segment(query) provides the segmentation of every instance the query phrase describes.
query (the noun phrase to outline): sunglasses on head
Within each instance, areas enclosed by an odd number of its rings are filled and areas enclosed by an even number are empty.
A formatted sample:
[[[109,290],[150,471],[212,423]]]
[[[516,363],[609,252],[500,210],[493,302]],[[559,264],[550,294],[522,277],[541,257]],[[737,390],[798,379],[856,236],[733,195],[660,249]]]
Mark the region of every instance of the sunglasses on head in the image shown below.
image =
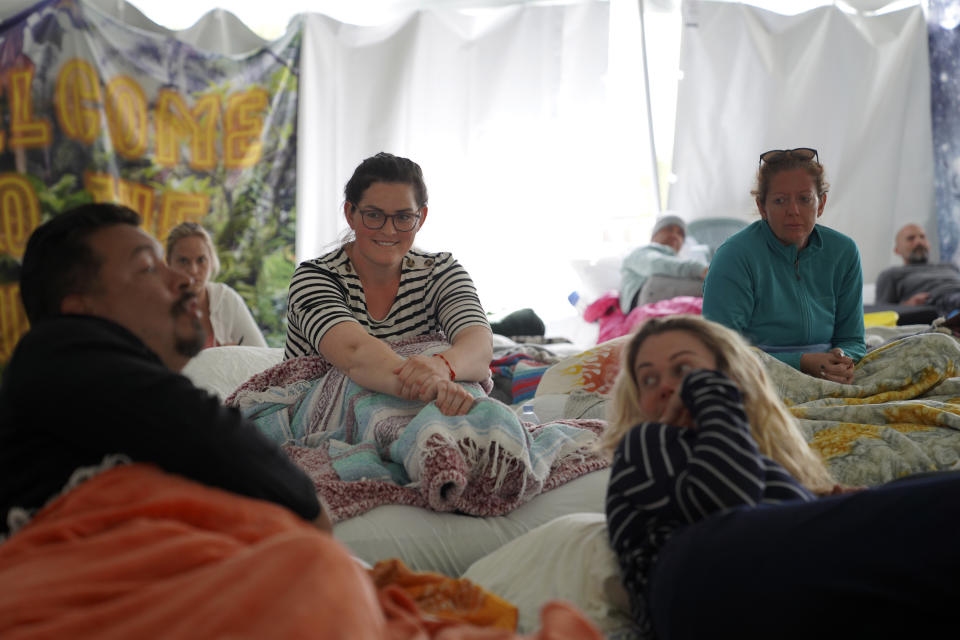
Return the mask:
[[[767,151],[761,154],[759,160],[760,164],[777,162],[787,158],[791,157],[803,160],[813,160],[818,163],[818,153],[816,149],[810,148],[796,148],[788,150],[773,150]]]

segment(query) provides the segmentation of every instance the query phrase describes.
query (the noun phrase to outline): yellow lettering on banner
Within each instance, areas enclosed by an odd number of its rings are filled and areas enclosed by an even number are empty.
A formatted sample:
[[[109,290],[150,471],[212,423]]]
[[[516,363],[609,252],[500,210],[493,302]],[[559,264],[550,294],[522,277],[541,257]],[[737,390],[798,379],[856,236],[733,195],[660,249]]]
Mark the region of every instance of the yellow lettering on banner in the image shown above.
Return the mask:
[[[238,169],[252,167],[262,158],[262,145],[261,138],[264,126],[262,113],[266,110],[269,104],[269,94],[264,89],[252,89],[231,95],[228,99],[224,121],[224,164],[227,169]]]
[[[0,224],[0,252],[5,252],[19,259],[23,254],[29,236],[40,223],[40,209],[39,202],[32,186],[23,175],[16,173],[0,173],[0,210],[2,217]]]
[[[181,140],[185,138],[190,141],[191,151],[189,162],[190,167],[196,170],[213,170],[216,166],[215,139],[219,119],[220,97],[215,94],[201,96],[193,109],[189,109],[184,99],[179,93],[168,89],[159,91],[154,115],[156,124],[156,160],[159,165],[174,167],[179,163],[179,148]]]
[[[140,158],[147,150],[148,138],[147,132],[148,126],[147,101],[143,91],[133,78],[126,76],[117,76],[110,81],[107,86],[106,112],[108,127],[113,145],[118,154],[129,159]]]
[[[100,109],[102,98],[98,75],[91,64],[81,59],[71,59],[61,69],[56,82],[55,104],[57,119],[63,132],[68,138],[88,144],[92,144],[100,132],[101,124]]]
[[[52,125],[47,119],[34,117],[33,110],[31,88],[34,71],[33,67],[13,71],[9,74],[10,126],[10,135],[8,143],[11,148],[34,148],[47,146],[52,143]]]
[[[11,357],[13,350],[19,339],[27,330],[29,326],[19,293],[19,285],[14,283],[0,285],[0,362],[6,362]]]
[[[155,190],[151,187],[121,178],[118,182],[117,194],[119,202],[135,211],[141,216],[142,226],[147,232],[152,232],[155,224],[154,213]]]
[[[117,201],[117,192],[115,179],[113,174],[86,171],[84,174],[84,189],[90,193],[94,201],[98,203],[108,203]]]
[[[160,209],[160,223],[156,230],[155,237],[164,243],[170,230],[179,223],[186,221],[199,222],[208,214],[210,202],[210,197],[205,194],[192,194],[168,191],[163,194]]]
[[[95,202],[119,203],[131,208],[141,216],[142,226],[147,232],[152,232],[155,224],[154,213],[155,191],[152,187],[124,179],[118,179],[110,173],[84,172],[84,188],[91,193]]]

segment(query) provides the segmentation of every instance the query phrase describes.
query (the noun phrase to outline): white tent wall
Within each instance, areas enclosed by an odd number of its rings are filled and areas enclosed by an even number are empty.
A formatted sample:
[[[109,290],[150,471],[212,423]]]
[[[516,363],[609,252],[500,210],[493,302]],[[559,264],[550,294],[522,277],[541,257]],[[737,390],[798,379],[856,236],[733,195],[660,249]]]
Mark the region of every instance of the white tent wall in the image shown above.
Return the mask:
[[[824,7],[790,17],[739,4],[717,2],[687,2],[685,14],[681,64],[684,75],[679,91],[673,172],[679,176],[670,193],[670,208],[698,217],[721,215],[757,219],[756,207],[750,195],[761,151],[805,146],[817,148],[831,187],[821,222],[854,238],[861,250],[865,282],[874,282],[880,270],[894,263],[892,251],[894,232],[907,221],[919,221],[934,238],[937,234],[933,203],[933,164],[927,36],[924,14],[920,7],[875,16],[848,14],[834,7]]]
[[[636,184],[649,174],[649,156],[635,151],[646,121],[612,101],[607,86],[608,3],[592,2],[579,4],[496,8],[475,16],[453,11],[422,11],[381,27],[357,27],[314,14],[306,15],[301,93],[301,139],[299,169],[312,188],[299,203],[301,212],[320,211],[320,217],[302,215],[298,235],[298,256],[316,256],[346,229],[341,207],[343,186],[358,161],[383,149],[414,158],[423,166],[430,192],[429,218],[417,240],[424,249],[452,251],[472,275],[487,306],[490,292],[504,309],[532,306],[540,311],[558,303],[570,312],[565,296],[578,285],[568,259],[603,251],[603,233],[623,209],[655,211],[654,200],[638,201]]]

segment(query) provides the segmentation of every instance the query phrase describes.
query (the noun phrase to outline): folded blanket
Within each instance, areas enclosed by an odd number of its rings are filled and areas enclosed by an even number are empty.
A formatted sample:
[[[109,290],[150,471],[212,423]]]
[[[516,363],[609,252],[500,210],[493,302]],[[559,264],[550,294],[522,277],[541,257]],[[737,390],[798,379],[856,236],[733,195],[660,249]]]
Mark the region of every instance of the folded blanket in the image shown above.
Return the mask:
[[[247,381],[226,402],[237,406],[269,436],[283,445],[291,459],[311,476],[334,521],[350,518],[382,504],[395,503],[482,516],[503,515],[540,493],[608,464],[593,448],[605,424],[597,420],[561,421],[538,425],[521,422],[508,406],[485,396],[479,384],[464,384],[478,400],[466,416],[443,416],[436,406],[397,398],[361,388],[319,356],[291,359]],[[392,344],[399,355],[439,352],[449,346],[436,336],[423,336]]]
[[[409,640],[431,638],[450,640],[504,640],[518,637],[508,629],[492,627],[489,615],[478,614],[472,623],[464,598],[438,592],[431,600],[421,592],[416,599],[448,614],[441,619],[424,610],[397,584],[378,586],[340,543],[282,507],[205,486],[146,465],[124,465],[96,475],[46,506],[21,530],[0,546],[0,636],[7,640],[54,638],[175,638],[184,640],[218,638],[304,638]],[[562,603],[551,603],[542,610],[543,629],[534,638],[599,640],[599,633],[578,611]],[[418,581],[415,574],[406,576],[403,587]],[[504,611],[504,606],[489,606],[485,612]]]
[[[490,364],[492,375],[501,377],[509,381],[510,393],[510,403],[515,404],[523,402],[534,397],[537,387],[544,372],[550,367],[552,363],[538,361],[521,353],[515,353],[492,360]],[[554,362],[560,359],[554,358]]]

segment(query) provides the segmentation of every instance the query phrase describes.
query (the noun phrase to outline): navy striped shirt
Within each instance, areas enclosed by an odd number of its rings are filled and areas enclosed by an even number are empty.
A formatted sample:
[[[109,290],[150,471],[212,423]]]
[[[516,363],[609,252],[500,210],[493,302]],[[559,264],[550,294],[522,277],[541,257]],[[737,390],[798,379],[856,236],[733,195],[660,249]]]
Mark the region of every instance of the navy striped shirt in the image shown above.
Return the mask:
[[[477,325],[490,327],[470,277],[449,252],[427,253],[412,248],[402,260],[400,285],[394,302],[386,317],[377,321],[369,315],[361,282],[346,253],[341,248],[299,265],[291,281],[288,295],[287,328],[284,358],[318,354],[318,345],[327,331],[340,322],[357,322],[372,336],[386,340],[392,340],[441,332],[451,341],[461,329]]]
[[[690,428],[647,422],[634,427],[619,444],[614,456],[606,502],[607,525],[611,544],[618,558],[622,579],[629,594],[634,618],[642,635],[651,636],[650,622],[646,609],[645,591],[648,573],[662,547],[673,533],[683,527],[730,508],[795,500],[811,501],[815,497],[776,462],[760,453],[750,432],[739,389],[722,373],[702,370],[690,374],[684,380],[680,395],[697,427]]]

